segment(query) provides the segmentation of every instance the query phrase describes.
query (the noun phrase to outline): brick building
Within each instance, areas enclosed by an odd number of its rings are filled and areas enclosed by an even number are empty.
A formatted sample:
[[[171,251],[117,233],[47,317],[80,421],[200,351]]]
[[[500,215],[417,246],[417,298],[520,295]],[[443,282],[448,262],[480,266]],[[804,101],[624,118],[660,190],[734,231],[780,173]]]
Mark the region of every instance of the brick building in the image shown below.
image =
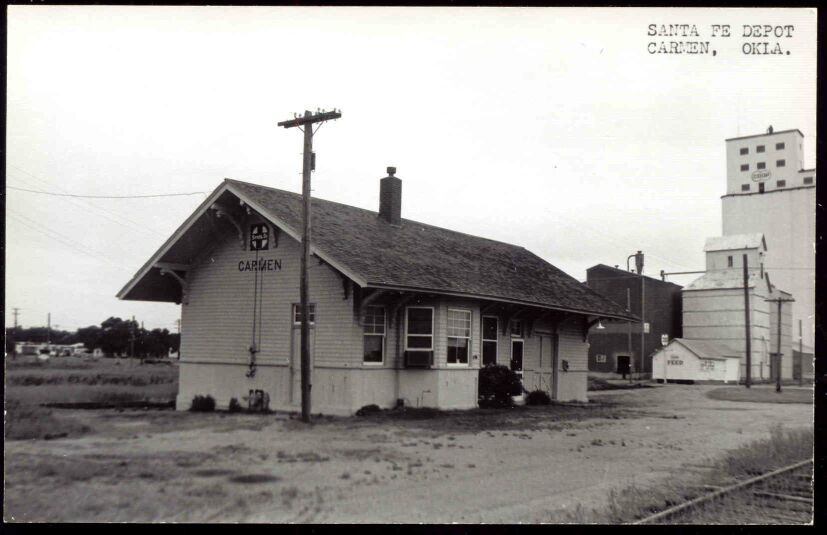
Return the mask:
[[[668,282],[601,264],[587,269],[587,285],[625,308],[628,294],[630,301],[630,310],[636,317],[641,317],[641,283],[644,287],[643,298],[645,302],[644,319],[649,328],[644,337],[644,348],[641,352],[641,324],[615,321],[603,322],[603,329],[592,329],[589,334],[589,370],[595,372],[623,374],[631,366],[634,373],[652,374],[652,354],[660,348],[662,335],[666,335],[669,340],[682,336],[681,286]],[[638,365],[640,353],[644,355],[642,367]],[[631,356],[629,350],[629,332],[631,332]]]

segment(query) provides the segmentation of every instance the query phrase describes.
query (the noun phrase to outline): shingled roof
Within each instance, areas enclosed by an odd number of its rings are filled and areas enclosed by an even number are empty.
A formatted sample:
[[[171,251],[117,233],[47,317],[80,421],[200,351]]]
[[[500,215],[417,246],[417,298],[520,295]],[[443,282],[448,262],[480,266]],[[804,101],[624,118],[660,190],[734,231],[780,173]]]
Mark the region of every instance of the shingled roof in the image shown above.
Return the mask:
[[[312,198],[312,246],[317,254],[367,287],[423,291],[520,303],[605,317],[636,319],[621,307],[522,247],[466,234],[406,219],[398,226],[391,225],[372,211],[317,198]],[[230,179],[225,179],[226,188],[275,223],[284,226],[287,233],[297,236],[301,228],[302,198],[300,194]],[[118,296],[129,299],[127,286]]]

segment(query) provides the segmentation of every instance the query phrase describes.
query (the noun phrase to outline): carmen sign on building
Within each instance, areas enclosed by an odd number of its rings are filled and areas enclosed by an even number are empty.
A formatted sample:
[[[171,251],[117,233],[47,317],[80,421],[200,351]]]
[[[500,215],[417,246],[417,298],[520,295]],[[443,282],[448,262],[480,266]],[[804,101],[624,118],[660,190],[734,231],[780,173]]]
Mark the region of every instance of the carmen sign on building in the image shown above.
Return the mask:
[[[250,250],[269,250],[269,227],[263,223],[259,223],[251,225],[250,236]]]

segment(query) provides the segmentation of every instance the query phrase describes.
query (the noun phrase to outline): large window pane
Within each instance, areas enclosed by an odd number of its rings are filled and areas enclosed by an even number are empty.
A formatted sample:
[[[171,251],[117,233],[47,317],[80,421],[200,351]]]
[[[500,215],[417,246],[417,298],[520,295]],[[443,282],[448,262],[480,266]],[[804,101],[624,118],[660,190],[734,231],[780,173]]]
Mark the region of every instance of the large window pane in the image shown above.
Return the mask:
[[[383,343],[384,337],[377,335],[364,335],[364,362],[379,363],[383,362]]]
[[[497,348],[497,343],[493,341],[483,341],[482,348],[482,365],[496,364]]]
[[[482,338],[485,340],[497,340],[498,321],[496,317],[484,317],[483,319]]]
[[[407,312],[407,334],[415,334],[432,335],[432,309],[426,308],[409,308]]]
[[[385,334],[385,308],[381,306],[367,306],[365,312],[365,316],[363,321],[364,331],[365,334]]]
[[[453,364],[468,364],[468,354],[469,340],[464,338],[449,338],[447,346],[447,362]]]
[[[471,323],[471,312],[463,310],[455,310],[449,309],[447,315],[447,335],[453,337],[470,337]]]

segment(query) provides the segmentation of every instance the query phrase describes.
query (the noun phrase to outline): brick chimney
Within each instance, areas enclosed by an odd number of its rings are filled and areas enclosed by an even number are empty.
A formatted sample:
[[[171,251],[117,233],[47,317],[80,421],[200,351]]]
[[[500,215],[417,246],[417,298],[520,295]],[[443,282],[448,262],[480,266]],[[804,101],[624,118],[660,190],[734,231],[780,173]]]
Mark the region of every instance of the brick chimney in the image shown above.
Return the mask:
[[[388,176],[380,179],[380,199],[379,216],[392,225],[401,226],[401,209],[402,181],[394,175],[396,171],[396,167],[387,167]]]

